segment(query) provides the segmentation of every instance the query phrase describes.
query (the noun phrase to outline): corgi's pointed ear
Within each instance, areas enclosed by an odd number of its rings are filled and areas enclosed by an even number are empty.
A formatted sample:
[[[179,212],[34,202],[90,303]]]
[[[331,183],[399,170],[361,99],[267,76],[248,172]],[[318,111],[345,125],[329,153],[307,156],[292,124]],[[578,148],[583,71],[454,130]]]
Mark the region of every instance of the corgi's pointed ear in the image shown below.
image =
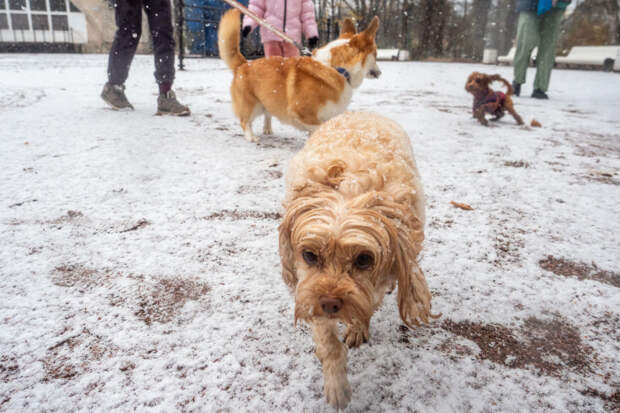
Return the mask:
[[[357,33],[357,32],[355,24],[351,18],[345,18],[342,23],[339,38],[347,38],[351,37]]]
[[[375,37],[379,27],[379,19],[376,15],[370,23],[363,33],[372,38],[374,38]]]

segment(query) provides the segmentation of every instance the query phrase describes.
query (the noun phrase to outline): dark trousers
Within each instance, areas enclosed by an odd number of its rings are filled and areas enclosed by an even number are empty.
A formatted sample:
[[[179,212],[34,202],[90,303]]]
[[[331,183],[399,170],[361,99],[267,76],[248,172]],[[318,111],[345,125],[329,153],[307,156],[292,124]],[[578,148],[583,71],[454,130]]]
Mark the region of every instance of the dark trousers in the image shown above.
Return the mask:
[[[108,79],[110,83],[121,85],[126,81],[131,63],[136,51],[141,34],[142,20],[142,6],[147,16],[149,29],[151,33],[153,46],[155,65],[155,78],[158,84],[173,82],[175,73],[174,66],[174,51],[175,45],[172,25],[170,0],[115,0],[115,19],[117,28],[112,46],[109,54],[108,69]]]

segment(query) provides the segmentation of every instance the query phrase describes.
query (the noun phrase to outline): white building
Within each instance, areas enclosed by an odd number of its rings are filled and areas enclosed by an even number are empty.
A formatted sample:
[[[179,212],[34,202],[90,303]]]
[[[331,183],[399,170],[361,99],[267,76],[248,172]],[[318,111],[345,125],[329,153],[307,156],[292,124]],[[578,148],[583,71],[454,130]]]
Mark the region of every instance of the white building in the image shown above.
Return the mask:
[[[115,31],[114,12],[106,0],[47,0],[0,0],[0,52],[22,51],[39,52],[59,51],[68,52],[93,52],[104,53],[108,51],[113,40]],[[146,26],[146,16],[143,15],[143,34],[138,48],[138,52],[148,52],[150,36]]]

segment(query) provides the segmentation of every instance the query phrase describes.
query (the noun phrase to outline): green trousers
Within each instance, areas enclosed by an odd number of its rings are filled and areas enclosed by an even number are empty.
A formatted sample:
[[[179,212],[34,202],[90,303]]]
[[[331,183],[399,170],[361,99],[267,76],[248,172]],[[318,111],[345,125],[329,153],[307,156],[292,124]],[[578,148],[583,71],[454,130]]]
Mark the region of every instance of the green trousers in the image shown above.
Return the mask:
[[[514,60],[514,81],[522,85],[526,80],[526,73],[533,49],[538,46],[538,50],[536,60],[536,75],[534,83],[534,89],[539,89],[545,92],[548,90],[552,68],[554,64],[556,44],[559,36],[560,29],[560,25],[564,10],[555,7],[541,16],[529,11],[520,12],[518,21],[516,53]]]

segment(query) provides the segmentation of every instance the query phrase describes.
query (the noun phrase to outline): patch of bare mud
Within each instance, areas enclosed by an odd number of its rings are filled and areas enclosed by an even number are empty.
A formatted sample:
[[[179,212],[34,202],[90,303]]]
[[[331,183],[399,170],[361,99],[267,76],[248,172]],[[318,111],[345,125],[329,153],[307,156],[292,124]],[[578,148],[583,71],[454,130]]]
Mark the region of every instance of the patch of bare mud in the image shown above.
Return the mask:
[[[441,326],[444,330],[472,341],[479,347],[480,351],[477,357],[482,360],[487,360],[511,368],[533,368],[541,374],[552,376],[559,376],[566,369],[582,374],[586,372],[592,372],[591,365],[595,356],[591,347],[583,343],[576,327],[559,317],[548,320],[529,317],[517,331],[513,331],[507,327],[495,324],[484,324],[467,321],[459,322],[448,320],[444,321]],[[455,351],[453,342],[449,341],[438,348],[443,351]]]
[[[91,333],[88,329],[84,328],[81,332],[75,335],[62,339],[48,348],[45,357],[42,361],[46,375],[43,381],[60,380],[70,380],[92,370],[94,364],[104,359],[111,357],[119,351],[117,347],[107,340],[95,334]]]
[[[91,269],[79,264],[69,264],[56,267],[52,273],[51,278],[52,281],[55,285],[65,287],[76,287],[83,290],[98,286],[101,286],[109,282],[116,275],[108,271]]]
[[[165,323],[172,321],[188,300],[197,300],[209,292],[209,287],[204,281],[178,278],[171,279],[162,279],[152,286],[140,286],[138,289],[137,309],[134,314],[141,320],[149,325],[154,322]]]
[[[278,212],[264,211],[242,210],[223,210],[215,212],[209,215],[201,218],[207,220],[227,220],[229,219],[235,221],[250,219],[275,220],[279,220],[282,218],[282,214]]]
[[[568,277],[573,277],[582,280],[588,279],[597,281],[611,285],[620,288],[620,274],[614,272],[602,270],[594,263],[590,264],[575,262],[562,258],[557,258],[550,255],[539,261],[539,264],[544,270],[552,272],[557,275]]]

